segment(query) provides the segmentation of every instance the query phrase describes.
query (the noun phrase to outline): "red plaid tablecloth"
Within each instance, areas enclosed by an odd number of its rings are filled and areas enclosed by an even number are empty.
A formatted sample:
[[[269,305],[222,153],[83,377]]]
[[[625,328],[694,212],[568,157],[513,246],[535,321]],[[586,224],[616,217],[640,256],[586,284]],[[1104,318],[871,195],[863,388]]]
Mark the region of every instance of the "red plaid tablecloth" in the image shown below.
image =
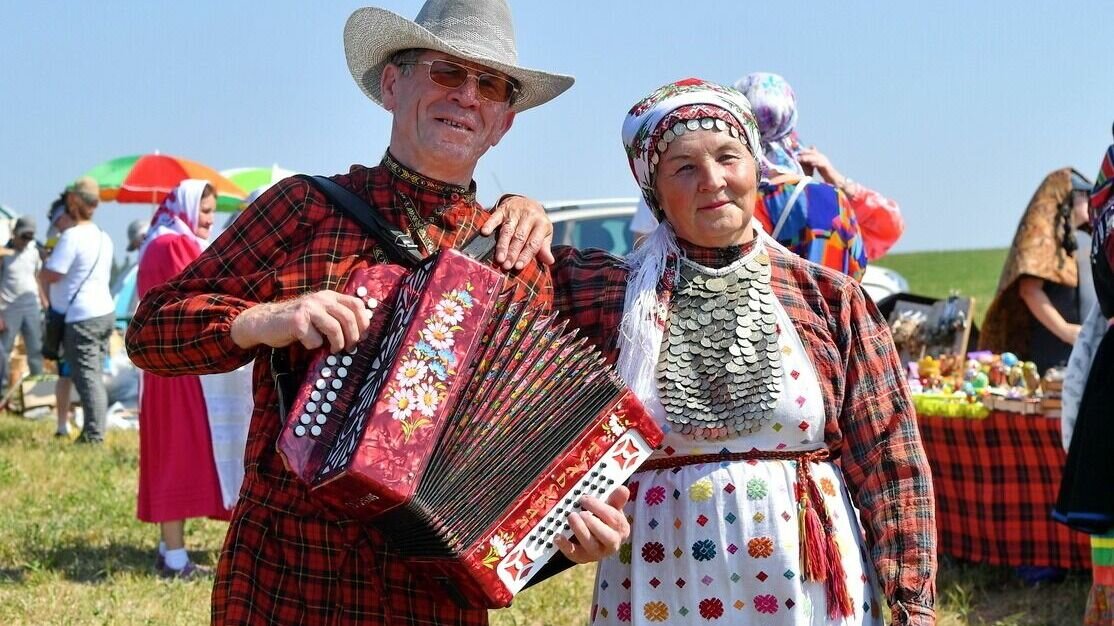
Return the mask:
[[[1071,569],[1088,569],[1090,565],[1089,537],[1053,521],[1049,515],[1058,492],[1065,455],[1061,447],[1060,419],[995,411],[984,419],[949,418],[917,416],[923,443],[932,471],[935,489],[939,551],[969,561],[1001,565],[1052,566]]]

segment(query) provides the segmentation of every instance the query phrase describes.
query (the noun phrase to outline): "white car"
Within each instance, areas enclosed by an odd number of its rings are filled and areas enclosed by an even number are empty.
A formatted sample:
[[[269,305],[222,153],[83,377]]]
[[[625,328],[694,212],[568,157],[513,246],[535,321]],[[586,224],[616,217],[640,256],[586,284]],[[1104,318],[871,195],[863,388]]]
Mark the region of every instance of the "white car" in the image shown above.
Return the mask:
[[[554,226],[553,244],[568,245],[579,248],[601,248],[617,256],[624,256],[633,248],[634,236],[630,229],[630,222],[636,211],[638,203],[636,198],[614,198],[610,199],[552,202],[543,204]],[[908,281],[896,271],[872,264],[867,267],[862,280],[863,289],[877,302],[890,295],[909,292]]]
[[[633,198],[616,198],[610,199],[552,202],[543,204],[554,226],[553,245],[567,245],[577,248],[597,248],[605,250],[616,256],[624,256],[633,248],[634,236],[629,226],[637,206],[637,200]]]

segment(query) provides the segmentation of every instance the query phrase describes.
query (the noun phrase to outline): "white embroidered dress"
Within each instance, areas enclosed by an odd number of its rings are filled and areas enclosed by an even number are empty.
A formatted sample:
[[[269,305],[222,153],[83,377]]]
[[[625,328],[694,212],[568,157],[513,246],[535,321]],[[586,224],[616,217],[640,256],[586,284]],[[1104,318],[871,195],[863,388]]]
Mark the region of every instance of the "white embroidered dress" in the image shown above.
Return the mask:
[[[882,624],[873,571],[862,550],[863,536],[840,471],[831,462],[813,463],[812,470],[832,517],[855,613],[851,618],[829,620],[823,582],[801,582],[798,513],[794,492],[796,466],[794,461],[757,460],[684,466],[636,473],[630,480],[631,499],[625,510],[631,522],[630,540],[617,555],[599,563],[592,612],[592,624],[836,624]],[[665,441],[655,458],[752,451],[809,451],[824,447],[824,405],[814,368],[789,317],[779,302],[776,309],[783,368],[783,387],[773,417],[757,433],[718,441],[695,441],[670,430],[664,419]],[[765,248],[758,244],[753,250],[724,269],[737,268]]]

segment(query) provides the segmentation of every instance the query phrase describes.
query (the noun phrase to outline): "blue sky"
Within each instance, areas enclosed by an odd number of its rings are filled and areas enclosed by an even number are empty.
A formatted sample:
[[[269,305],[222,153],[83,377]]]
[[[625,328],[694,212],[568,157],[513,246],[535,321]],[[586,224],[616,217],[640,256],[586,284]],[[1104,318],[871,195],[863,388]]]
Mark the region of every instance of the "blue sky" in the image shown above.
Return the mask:
[[[755,69],[782,73],[798,91],[801,139],[825,151],[843,172],[900,201],[909,227],[895,251],[1005,247],[1031,194],[1047,171],[1070,164],[1092,177],[1112,134],[1114,86],[1102,78],[1109,63],[1107,13],[1099,2],[931,2],[889,6],[879,2],[760,3],[731,0],[676,3],[620,1],[519,2],[512,2],[523,65],[576,75],[578,83],[557,101],[519,116],[507,137],[481,161],[476,173],[481,200],[491,201],[504,191],[522,192],[542,200],[635,195],[635,189],[620,143],[620,126],[628,107],[655,87],[679,78],[697,76],[727,84]],[[192,2],[24,2],[7,8],[0,43],[0,203],[39,216],[65,183],[108,158],[157,150],[198,160],[218,169],[272,164],[317,174],[344,171],[353,163],[375,164],[387,144],[390,118],[355,87],[343,58],[341,31],[348,15],[363,2]],[[120,243],[128,220],[149,214],[150,206],[104,204],[95,219]],[[412,18],[422,3],[390,0],[379,5]]]

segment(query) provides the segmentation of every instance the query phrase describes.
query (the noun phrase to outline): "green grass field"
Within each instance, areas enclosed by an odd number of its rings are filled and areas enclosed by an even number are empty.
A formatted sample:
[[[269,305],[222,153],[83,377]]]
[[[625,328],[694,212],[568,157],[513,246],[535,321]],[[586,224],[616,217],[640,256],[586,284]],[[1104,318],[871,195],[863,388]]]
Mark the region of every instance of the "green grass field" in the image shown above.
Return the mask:
[[[932,252],[892,254],[879,259],[876,264],[897,271],[909,281],[912,292],[919,295],[941,298],[955,292],[959,295],[973,297],[975,301],[975,319],[980,325],[987,308],[995,293],[1000,272],[1008,251],[1007,249],[987,249],[958,252]]]
[[[53,420],[32,421],[0,414],[0,625],[76,624],[202,624],[208,621],[210,584],[206,581],[168,582],[157,578],[152,570],[158,530],[134,519],[138,438],[135,432],[111,432],[106,446],[95,448],[77,446],[52,438]],[[1017,583],[1009,569],[944,562],[938,581],[939,624],[949,626],[964,624],[1069,626],[1080,623],[1090,575],[1074,573],[1065,583],[1031,589]],[[950,253],[893,255],[881,262],[908,277],[916,294],[945,295],[951,286],[980,298],[992,294],[1003,251],[978,251],[969,253]],[[585,624],[590,603],[593,567],[578,567],[523,593],[510,609],[491,613],[494,626]],[[187,526],[187,540],[196,561],[214,566],[226,525],[210,521],[192,521]]]

